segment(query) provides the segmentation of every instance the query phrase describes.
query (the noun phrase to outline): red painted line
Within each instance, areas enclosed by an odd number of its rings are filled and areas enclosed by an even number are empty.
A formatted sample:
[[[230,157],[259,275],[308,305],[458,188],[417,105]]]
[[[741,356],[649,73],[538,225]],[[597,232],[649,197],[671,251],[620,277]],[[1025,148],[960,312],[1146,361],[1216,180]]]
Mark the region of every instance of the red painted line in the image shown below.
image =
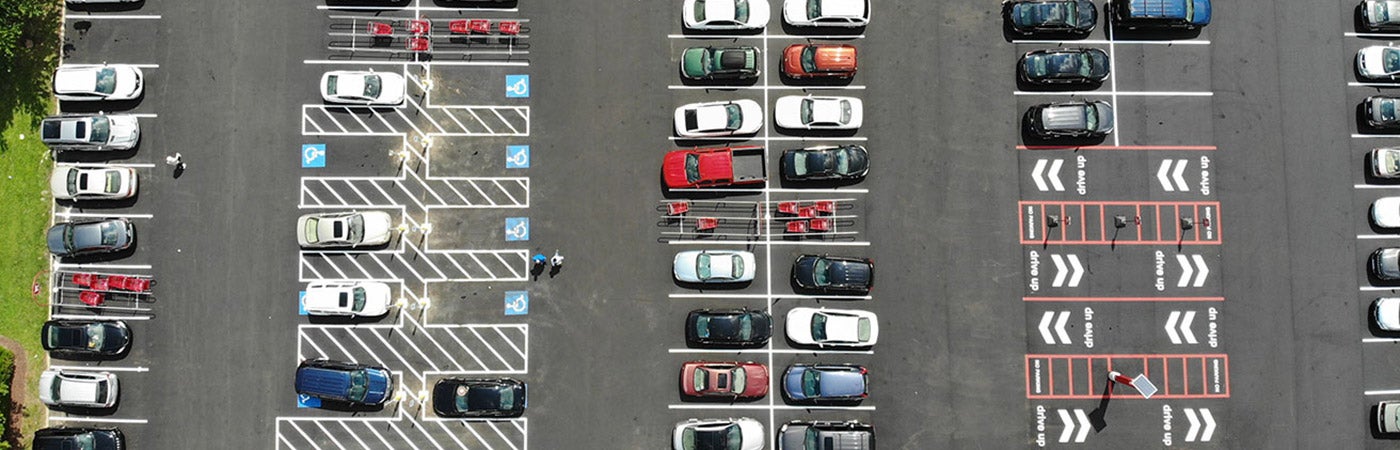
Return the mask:
[[[1220,218],[1220,204],[1216,201],[1190,202],[1150,201],[1135,202],[1131,201],[1020,201],[1018,205],[1018,229],[1023,245],[1049,244],[1072,245],[1221,245]],[[1116,239],[1108,232],[1110,219],[1105,210],[1109,207],[1132,207],[1136,218],[1134,228],[1138,235],[1136,240],[1124,235]],[[1062,219],[1059,239],[1049,234],[1050,230],[1044,219],[1053,208]],[[1198,225],[1188,234],[1177,225],[1188,207],[1196,217]],[[1074,207],[1079,207],[1080,235],[1073,239],[1067,234],[1075,218],[1067,212]],[[1099,235],[1091,238],[1088,234],[1087,219],[1092,216],[1093,207],[1098,209]],[[1203,207],[1213,211],[1209,227],[1203,225],[1201,216]],[[1026,224],[1026,208],[1030,208],[1032,214],[1038,213],[1042,216],[1032,224]],[[1027,239],[1028,227],[1041,230],[1040,239]],[[1143,225],[1152,226],[1154,238],[1144,239]],[[1203,229],[1215,232],[1206,240],[1202,240]],[[1144,208],[1152,212],[1143,218]],[[1164,233],[1162,227],[1168,227],[1173,231]],[[1172,213],[1171,218],[1164,217],[1164,213]],[[1192,241],[1186,241],[1185,237],[1192,237]]]
[[[1217,150],[1217,146],[1166,146],[1142,145],[1116,146],[1104,145],[1080,146],[1035,146],[1017,145],[1016,150],[1113,150],[1136,151],[1170,150],[1193,151],[1213,151]]]
[[[1154,399],[1182,399],[1229,398],[1228,354],[1173,354],[1063,355],[1028,354],[1025,361],[1027,374],[1027,399],[1098,399],[1102,395],[1093,391],[1093,379],[1114,369],[1115,359],[1127,359],[1130,366],[1136,360],[1141,360],[1141,373],[1148,375],[1149,379],[1156,378],[1161,387]],[[1190,380],[1186,375],[1190,362],[1198,362],[1201,366],[1201,377],[1203,388],[1201,393],[1191,393]],[[1079,394],[1075,388],[1078,381],[1074,379],[1073,363],[1078,360],[1086,360],[1087,370],[1081,373],[1090,387],[1089,392]],[[1175,389],[1170,385],[1169,370],[1169,361],[1180,359],[1183,365],[1182,388]],[[1064,370],[1070,377],[1067,393],[1056,393],[1055,378],[1056,362],[1066,363]],[[1210,368],[1208,362],[1218,359],[1224,366],[1218,369],[1223,381],[1220,393],[1211,393]],[[1110,383],[1108,396],[1129,399],[1142,397],[1135,391],[1116,392]],[[1042,374],[1047,381],[1049,386],[1041,386],[1044,394],[1035,394],[1031,382],[1034,377],[1037,381]],[[1151,373],[1153,361],[1159,362],[1163,372],[1159,377]],[[1094,361],[1104,361],[1105,371],[1099,375],[1094,369]],[[1032,376],[1032,361],[1043,361],[1041,368]]]
[[[1023,301],[1028,302],[1223,302],[1225,297],[1058,297],[1036,296],[1023,297]]]

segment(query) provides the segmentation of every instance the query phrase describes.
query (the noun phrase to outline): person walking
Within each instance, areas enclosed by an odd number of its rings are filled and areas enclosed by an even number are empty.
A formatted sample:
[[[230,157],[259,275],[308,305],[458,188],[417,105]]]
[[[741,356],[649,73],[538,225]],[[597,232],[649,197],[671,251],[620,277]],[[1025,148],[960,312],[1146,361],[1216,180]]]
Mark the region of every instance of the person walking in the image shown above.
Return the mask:
[[[556,251],[550,260],[551,266],[556,269],[561,267],[564,259],[557,249]]]
[[[168,155],[166,159],[166,164],[170,166],[174,167],[178,169],[183,169],[185,165],[183,161],[181,153],[178,152],[172,155]]]

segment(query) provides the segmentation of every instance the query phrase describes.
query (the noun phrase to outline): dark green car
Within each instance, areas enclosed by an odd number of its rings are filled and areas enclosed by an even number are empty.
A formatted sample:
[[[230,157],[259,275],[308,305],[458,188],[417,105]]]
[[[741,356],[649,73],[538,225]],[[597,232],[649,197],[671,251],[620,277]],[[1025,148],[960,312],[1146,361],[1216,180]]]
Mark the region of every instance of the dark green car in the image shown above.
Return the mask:
[[[760,73],[758,66],[760,61],[759,50],[755,47],[740,47],[726,48],[704,47],[692,47],[685,50],[682,55],[680,68],[682,77],[694,80],[737,80],[756,79]]]

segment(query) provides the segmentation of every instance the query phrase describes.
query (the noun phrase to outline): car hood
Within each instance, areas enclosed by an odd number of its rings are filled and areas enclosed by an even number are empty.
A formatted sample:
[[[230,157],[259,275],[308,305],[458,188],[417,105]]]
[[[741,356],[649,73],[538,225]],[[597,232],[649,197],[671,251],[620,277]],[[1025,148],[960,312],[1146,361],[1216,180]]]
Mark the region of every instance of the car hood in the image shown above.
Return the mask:
[[[392,301],[391,287],[387,284],[378,282],[368,282],[361,285],[366,291],[366,304],[364,310],[358,314],[368,316],[377,316],[386,314]]]
[[[1374,150],[1374,155],[1372,159],[1373,171],[1374,174],[1381,177],[1394,177],[1400,174],[1400,149],[1390,148],[1380,148]]]
[[[42,373],[38,384],[39,388],[39,396],[42,402],[49,404],[54,403],[54,398],[52,394],[52,386],[57,380],[57,372],[53,371],[45,371]]]
[[[376,72],[375,74],[380,76],[381,80],[381,87],[380,96],[378,97],[379,101],[389,103],[397,103],[404,99],[406,91],[406,81],[401,75],[392,73],[384,73]]]
[[[69,250],[64,240],[68,225],[60,223],[50,228],[47,233],[47,242],[50,251],[55,254],[66,254]]]
[[[120,149],[132,148],[139,140],[140,135],[139,122],[137,117],[133,115],[107,115],[110,127],[108,145]]]
[[[1375,303],[1375,317],[1378,327],[1384,330],[1391,331],[1400,331],[1400,298],[1380,298]]]
[[[1395,279],[1400,279],[1400,248],[1383,248],[1377,250],[1373,255],[1376,274],[1381,278],[1390,280]]]
[[[73,197],[68,189],[67,177],[71,171],[79,170],[74,166],[59,165],[53,172],[50,179],[50,189],[53,196],[58,199],[68,199]]]
[[[1195,25],[1202,26],[1207,25],[1211,22],[1212,14],[1211,0],[1192,0],[1193,4],[1193,15],[1191,18],[1191,23]]]
[[[783,5],[783,17],[790,23],[803,23],[808,21],[806,5],[806,0],[784,0]]]
[[[388,242],[391,235],[392,225],[392,219],[388,213],[381,211],[367,211],[361,213],[364,218],[364,238],[363,245],[376,245]]]
[[[1374,201],[1372,208],[1372,218],[1376,225],[1385,228],[1400,228],[1400,197],[1385,197]]]
[[[778,440],[780,449],[801,449],[805,448],[805,440],[806,432],[810,427],[810,425],[801,423],[792,423],[782,426]]]
[[[778,126],[786,128],[801,128],[805,126],[801,121],[800,113],[801,104],[805,97],[801,96],[785,96],[779,98],[776,102],[774,108],[774,118]]]
[[[746,418],[742,418],[737,421],[740,428],[742,437],[741,450],[761,450],[765,445],[767,438],[762,426],[757,420]]]
[[[815,343],[812,338],[811,329],[812,316],[816,313],[816,309],[806,308],[796,308],[788,312],[785,322],[785,329],[788,338],[800,344],[811,344]]]
[[[669,188],[678,188],[690,186],[691,184],[686,172],[686,160],[689,152],[682,150],[677,150],[665,154],[662,170],[665,183]]]
[[[393,389],[393,381],[391,375],[387,370],[377,369],[367,369],[368,387],[364,402],[370,404],[382,404],[387,400]]]
[[[1377,77],[1386,76],[1387,74],[1384,68],[1384,56],[1385,46],[1369,46],[1358,51],[1357,62],[1358,60],[1358,71],[1364,75],[1370,77]]]
[[[116,74],[116,86],[112,95],[115,97],[130,98],[136,97],[141,92],[141,72],[138,68],[127,66],[112,66]]]
[[[706,48],[688,48],[683,51],[681,62],[681,69],[684,76],[691,78],[701,77],[709,73],[704,64]]]
[[[701,252],[699,251],[684,251],[676,254],[673,261],[673,276],[679,280],[689,282],[700,282],[697,272],[697,264],[696,259]]]

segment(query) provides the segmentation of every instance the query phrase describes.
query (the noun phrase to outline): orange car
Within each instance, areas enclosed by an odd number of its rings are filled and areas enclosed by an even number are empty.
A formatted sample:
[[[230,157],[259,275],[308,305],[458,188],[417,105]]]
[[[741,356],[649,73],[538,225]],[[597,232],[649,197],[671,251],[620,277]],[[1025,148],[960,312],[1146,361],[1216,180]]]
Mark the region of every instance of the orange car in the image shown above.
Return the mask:
[[[846,44],[794,44],[784,50],[782,60],[782,71],[785,76],[792,78],[833,78],[848,79],[853,77],[857,70],[857,52],[854,46]]]

